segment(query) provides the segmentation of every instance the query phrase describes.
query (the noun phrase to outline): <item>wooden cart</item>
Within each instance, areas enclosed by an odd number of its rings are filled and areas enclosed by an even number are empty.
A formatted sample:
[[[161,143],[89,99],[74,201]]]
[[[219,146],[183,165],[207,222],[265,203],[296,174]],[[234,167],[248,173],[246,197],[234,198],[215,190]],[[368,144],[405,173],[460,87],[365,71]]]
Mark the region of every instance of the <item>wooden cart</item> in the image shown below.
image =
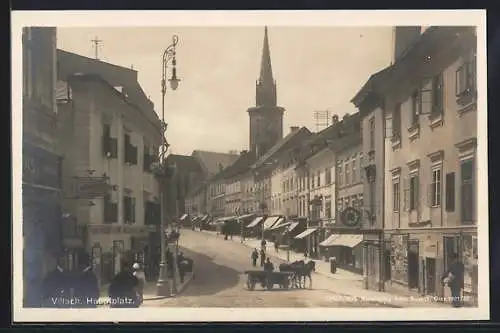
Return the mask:
[[[257,283],[261,285],[263,288],[267,288],[269,290],[273,289],[274,285],[279,285],[283,289],[288,289],[290,286],[290,281],[292,276],[292,272],[268,272],[260,270],[252,270],[243,272],[247,275],[247,281],[246,285],[249,290],[254,290]]]

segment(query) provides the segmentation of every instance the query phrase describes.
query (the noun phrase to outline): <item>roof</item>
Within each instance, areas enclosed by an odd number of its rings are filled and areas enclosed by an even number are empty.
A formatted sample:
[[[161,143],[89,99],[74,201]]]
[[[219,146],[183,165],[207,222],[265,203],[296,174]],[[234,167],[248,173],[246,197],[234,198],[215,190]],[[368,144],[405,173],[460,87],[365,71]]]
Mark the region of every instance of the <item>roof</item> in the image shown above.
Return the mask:
[[[431,26],[409,47],[404,52],[395,63],[372,75],[359,91],[350,101],[358,108],[365,101],[371,97],[377,98],[377,95],[387,89],[401,78],[406,78],[409,72],[414,71],[415,65],[423,63],[428,56],[436,54],[453,43],[456,38],[460,38],[461,32],[466,34],[474,29],[474,27],[466,26]]]
[[[176,164],[177,168],[177,170],[181,170],[183,172],[197,172],[202,173],[203,171],[200,164],[199,163],[194,157],[190,156],[182,155],[171,154],[166,157],[167,164]]]
[[[111,84],[98,74],[72,74],[65,79],[69,82],[73,82],[76,80],[83,81],[87,81],[98,82],[106,86],[110,91],[113,94],[124,102],[132,107],[137,111],[143,115],[148,122],[156,128],[159,132],[159,128],[155,126],[155,123],[150,120],[135,103],[132,102],[127,98],[120,92],[115,89]]]
[[[199,150],[194,150],[191,156],[197,159],[203,170],[207,174],[211,176],[216,174],[227,167],[235,162],[239,157],[239,155],[226,153],[214,152]]]
[[[228,179],[244,173],[250,170],[252,165],[256,160],[256,156],[254,152],[246,152],[241,154],[237,160],[216,176],[217,179]]]
[[[303,127],[298,130],[289,133],[289,134],[279,141],[272,147],[261,157],[258,160],[252,167],[257,168],[263,166],[265,162],[269,161],[273,157],[277,156],[277,154],[286,150],[293,147],[293,146],[298,145],[302,142],[308,138],[313,134],[305,127]]]
[[[347,145],[357,143],[356,139],[358,136],[361,140],[360,119],[360,113],[358,112],[346,116],[337,123],[333,124],[319,132],[312,135],[303,145],[299,155],[299,161],[303,162],[323,150],[327,148],[334,150],[339,150],[344,149]]]
[[[57,51],[58,79],[65,80],[69,76],[75,73],[96,74],[100,76],[112,86],[122,86],[126,92],[129,100],[135,104],[156,127],[160,128],[160,120],[154,109],[154,104],[148,98],[142,89],[138,82],[138,75],[137,71],[124,67],[112,64],[59,49]]]

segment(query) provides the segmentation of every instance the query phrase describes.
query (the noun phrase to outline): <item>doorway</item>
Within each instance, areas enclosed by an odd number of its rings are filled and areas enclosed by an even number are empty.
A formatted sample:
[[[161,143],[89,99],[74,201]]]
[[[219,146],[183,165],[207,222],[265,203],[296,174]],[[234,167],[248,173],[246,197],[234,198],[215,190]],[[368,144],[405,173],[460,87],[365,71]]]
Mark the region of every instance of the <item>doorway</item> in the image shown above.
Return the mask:
[[[436,259],[427,257],[425,261],[426,273],[425,279],[426,287],[426,293],[430,295],[434,295],[436,291]]]
[[[409,289],[413,289],[418,288],[419,284],[419,255],[418,240],[410,240],[408,243],[408,285]]]
[[[387,249],[385,249],[384,252],[384,280],[386,281],[390,281],[391,279],[391,251]]]

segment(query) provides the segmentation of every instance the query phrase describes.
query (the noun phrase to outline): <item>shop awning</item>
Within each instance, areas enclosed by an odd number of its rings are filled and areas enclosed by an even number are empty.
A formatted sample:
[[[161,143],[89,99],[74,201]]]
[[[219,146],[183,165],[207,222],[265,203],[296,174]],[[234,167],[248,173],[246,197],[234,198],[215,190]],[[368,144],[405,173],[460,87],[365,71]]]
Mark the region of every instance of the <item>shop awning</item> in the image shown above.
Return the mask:
[[[336,239],[340,237],[340,235],[338,234],[333,234],[331,235],[319,244],[319,246],[326,247],[332,246],[332,245]]]
[[[239,219],[246,219],[254,216],[254,214],[247,214],[239,216]]]
[[[276,223],[276,225],[269,229],[269,230],[273,231],[281,228],[284,227],[290,226],[292,223],[293,222],[283,222],[285,223],[277,222],[279,223]],[[282,220],[284,221],[284,219]]]
[[[262,222],[263,218],[264,217],[256,217],[250,224],[245,227],[248,228],[252,228],[256,226],[260,223]]]
[[[302,239],[310,235],[319,229],[315,228],[309,228],[304,231],[296,236],[295,235],[295,239]]]
[[[298,222],[292,222],[288,228],[287,231],[290,232],[294,230],[300,223]]]
[[[231,216],[227,217],[223,217],[218,219],[219,222],[224,222],[237,219],[237,217],[235,216]]]
[[[208,219],[208,215],[204,215],[201,219],[201,222],[203,222],[207,220]]]
[[[264,230],[268,230],[278,222],[278,221],[283,218],[280,216],[268,216],[264,222]]]
[[[356,246],[362,242],[363,240],[363,235],[357,235],[341,234],[340,237],[336,238],[332,243],[332,244],[328,246],[344,246],[352,248]]]
[[[180,217],[180,221],[182,221],[187,218],[188,214],[184,214]]]

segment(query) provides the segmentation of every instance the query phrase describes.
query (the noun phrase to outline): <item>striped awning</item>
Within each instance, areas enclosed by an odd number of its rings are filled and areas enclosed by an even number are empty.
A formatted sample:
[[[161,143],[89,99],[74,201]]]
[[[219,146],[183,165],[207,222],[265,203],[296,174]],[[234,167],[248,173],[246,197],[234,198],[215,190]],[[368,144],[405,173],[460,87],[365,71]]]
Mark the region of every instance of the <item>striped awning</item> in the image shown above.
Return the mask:
[[[181,222],[182,221],[187,218],[188,214],[183,214],[180,218]]]
[[[362,242],[363,240],[363,235],[347,234],[341,234],[340,237],[339,237],[332,241],[332,244],[328,246],[343,246],[352,248],[356,246]]]
[[[292,222],[288,228],[287,231],[290,232],[294,230],[300,223],[298,222]]]
[[[282,222],[275,223],[277,224],[268,230],[272,231],[277,230],[282,228],[285,227],[289,226],[293,223],[291,222],[283,222],[284,220],[284,218]]]
[[[272,227],[281,219],[283,219],[283,217],[279,216],[268,216],[264,222],[264,230],[268,230]]]
[[[264,217],[256,217],[250,224],[245,227],[248,228],[252,228],[256,226],[260,223],[262,222],[263,218]]]
[[[297,239],[302,239],[310,235],[319,229],[316,228],[309,228],[307,229],[293,238]]]
[[[319,246],[326,247],[332,246],[332,245],[337,238],[341,236],[338,234],[333,234],[331,235],[319,244]]]

